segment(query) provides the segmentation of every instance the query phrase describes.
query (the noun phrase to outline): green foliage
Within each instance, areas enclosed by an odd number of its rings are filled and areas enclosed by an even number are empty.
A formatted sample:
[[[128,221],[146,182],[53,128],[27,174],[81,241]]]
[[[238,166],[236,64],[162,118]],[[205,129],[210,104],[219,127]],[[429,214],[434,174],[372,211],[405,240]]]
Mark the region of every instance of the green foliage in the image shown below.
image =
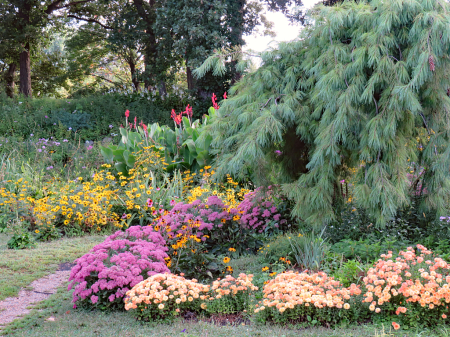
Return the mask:
[[[385,254],[389,251],[397,252],[405,248],[411,244],[407,242],[402,242],[395,239],[389,240],[381,240],[378,242],[374,242],[370,240],[354,240],[346,239],[336,243],[331,246],[330,250],[336,253],[343,254],[345,258],[350,260],[354,259],[358,259],[367,263],[376,261],[381,254]]]
[[[14,234],[11,238],[7,243],[8,250],[9,249],[19,249],[34,248],[35,246],[35,242],[31,234],[27,232],[25,232],[21,234]]]
[[[280,258],[284,258],[288,257],[289,260],[294,260],[294,256],[292,250],[291,242],[289,238],[293,236],[292,240],[296,240],[296,236],[300,234],[287,233],[280,235],[266,243],[258,252],[259,257],[263,265],[266,264],[275,264],[279,262]]]
[[[370,265],[365,265],[361,263],[356,260],[349,260],[342,265],[332,276],[334,276],[336,280],[340,281],[345,287],[349,287],[353,283],[358,285],[362,283],[362,278],[366,276],[366,273]]]
[[[9,228],[8,228],[12,235],[10,239],[7,243],[7,249],[20,249],[35,248],[36,244],[35,240],[31,233],[27,231],[28,224],[21,221],[13,222]]]
[[[447,95],[448,84],[450,36],[447,29],[450,19],[450,4],[425,0],[391,1],[387,3],[378,0],[367,2],[345,1],[332,7],[318,6],[309,13],[315,24],[304,29],[297,41],[279,44],[279,48],[262,53],[262,67],[245,77],[230,90],[230,97],[221,104],[220,117],[209,128],[214,140],[212,145],[218,149],[218,174],[244,176],[250,172],[255,182],[269,184],[266,178],[274,166],[279,167],[281,173],[277,180],[283,183],[286,194],[297,203],[292,212],[313,226],[320,227],[336,219],[336,204],[343,203],[339,191],[341,177],[347,175],[348,168],[358,167],[354,187],[356,204],[366,211],[372,223],[381,227],[397,215],[398,209],[410,204],[412,195],[407,174],[411,161],[425,169],[422,175],[423,195],[419,210],[435,210],[438,215],[444,215],[448,208],[450,153],[450,130],[445,111],[450,110],[450,100]],[[416,140],[424,127],[430,140],[418,148]]]
[[[163,100],[156,98],[152,101],[149,96],[131,95],[116,92],[108,94],[101,94],[73,99],[56,99],[44,98],[31,100],[20,97],[13,100],[0,95],[0,118],[2,122],[0,126],[0,134],[5,137],[13,136],[17,138],[27,139],[32,134],[38,138],[51,138],[49,137],[67,138],[75,129],[82,142],[88,141],[100,141],[106,138],[112,139],[119,134],[119,127],[123,121],[124,113],[128,108],[131,112],[130,116],[133,120],[135,116],[146,123],[158,122],[162,124],[168,124],[170,120],[170,110],[174,107],[180,107],[180,102],[178,98]],[[65,127],[66,135],[61,135],[60,124]]]
[[[171,272],[177,274],[183,273],[188,278],[194,278],[203,281],[210,281],[215,278],[220,277],[225,269],[225,265],[217,255],[206,250],[205,244],[201,243],[194,244],[189,244],[188,247],[177,250],[174,257],[172,259],[170,267]]]

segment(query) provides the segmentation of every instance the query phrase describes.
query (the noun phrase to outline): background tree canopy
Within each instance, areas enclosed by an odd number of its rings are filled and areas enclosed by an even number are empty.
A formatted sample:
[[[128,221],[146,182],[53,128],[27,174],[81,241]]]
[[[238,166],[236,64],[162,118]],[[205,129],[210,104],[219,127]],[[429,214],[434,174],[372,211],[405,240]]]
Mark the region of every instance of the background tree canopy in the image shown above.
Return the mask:
[[[33,92],[40,95],[61,95],[55,91],[55,87],[64,87],[69,94],[86,90],[98,90],[102,84],[111,87],[133,84],[136,91],[143,89],[158,90],[161,96],[167,95],[167,85],[179,85],[180,75],[185,77],[182,85],[195,98],[206,99],[213,92],[226,91],[230,84],[240,78],[233,64],[228,65],[228,72],[221,76],[206,76],[200,80],[194,80],[191,70],[198,66],[216,49],[244,44],[243,35],[253,33],[261,23],[265,34],[270,34],[271,23],[266,19],[263,5],[274,11],[281,11],[294,20],[288,9],[294,5],[301,5],[301,0],[228,0],[224,1],[210,0],[197,1],[173,0],[112,0],[48,0],[44,1],[28,0],[14,0],[0,4],[0,68],[5,89],[11,98],[17,91],[31,98]],[[64,36],[62,49],[57,53],[43,52],[55,39],[55,33]],[[45,73],[50,75],[39,80]],[[19,82],[19,91],[14,83]],[[15,74],[20,73],[20,80]]]
[[[230,90],[231,97],[221,104],[220,116],[209,128],[214,135],[214,144],[219,150],[217,164],[219,173],[240,176],[250,175],[258,183],[282,183],[285,193],[295,201],[294,214],[315,226],[321,226],[334,220],[342,203],[341,179],[346,179],[350,170],[357,171],[353,187],[356,204],[367,212],[378,225],[382,225],[394,217],[399,209],[410,204],[413,197],[419,194],[421,198],[420,210],[436,210],[438,215],[446,213],[448,204],[450,155],[450,107],[449,90],[450,6],[446,1],[398,0],[386,1],[374,0],[367,2],[345,1],[332,7],[318,6],[309,14],[312,24],[303,30],[297,41],[280,44],[279,48],[262,54],[262,66],[255,72],[247,75]],[[208,71],[223,72],[225,59],[230,54],[220,53],[210,57],[196,72],[200,77]]]

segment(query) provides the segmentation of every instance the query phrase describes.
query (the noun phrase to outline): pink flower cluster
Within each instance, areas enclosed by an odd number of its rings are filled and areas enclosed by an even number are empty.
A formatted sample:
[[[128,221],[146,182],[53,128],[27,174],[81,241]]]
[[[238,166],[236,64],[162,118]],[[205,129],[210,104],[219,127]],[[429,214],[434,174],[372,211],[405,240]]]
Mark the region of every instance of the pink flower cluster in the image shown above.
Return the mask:
[[[246,194],[243,201],[235,208],[229,208],[219,197],[214,195],[207,198],[207,202],[203,202],[198,199],[191,203],[187,204],[179,201],[168,214],[161,216],[156,225],[160,228],[165,228],[167,232],[181,236],[192,235],[194,231],[197,237],[205,241],[204,232],[219,229],[228,221],[238,221],[243,228],[257,230],[260,232],[264,231],[271,222],[275,221],[274,227],[278,227],[278,222],[283,223],[287,220],[280,220],[281,216],[278,212],[277,207],[270,201],[262,201],[263,198],[255,192],[251,192]]]
[[[245,228],[257,229],[261,233],[275,220],[274,227],[279,227],[279,224],[283,224],[287,221],[281,218],[281,214],[278,213],[278,209],[273,202],[267,200],[266,196],[260,194],[260,190],[258,189],[254,191],[246,194],[243,201],[237,206],[238,212],[243,215],[240,220],[241,225]],[[268,193],[270,198],[270,189]]]
[[[175,205],[170,212],[161,216],[156,225],[160,229],[165,229],[164,231],[169,238],[194,235],[203,241],[207,240],[204,233],[212,231],[216,228],[221,228],[227,221],[232,220],[233,216],[238,214],[238,210],[234,209],[227,210],[227,207],[219,197],[215,196],[210,196],[205,203],[198,199],[191,203],[187,204],[180,202]]]
[[[76,265],[71,271],[68,290],[74,288],[73,297],[73,303],[103,308],[117,306],[122,308],[122,299],[125,293],[137,284],[150,276],[160,273],[170,272],[166,265],[165,260],[168,256],[166,252],[165,241],[159,233],[154,231],[151,227],[132,226],[124,232],[119,231],[109,237],[102,243],[96,246],[88,253],[76,260]]]

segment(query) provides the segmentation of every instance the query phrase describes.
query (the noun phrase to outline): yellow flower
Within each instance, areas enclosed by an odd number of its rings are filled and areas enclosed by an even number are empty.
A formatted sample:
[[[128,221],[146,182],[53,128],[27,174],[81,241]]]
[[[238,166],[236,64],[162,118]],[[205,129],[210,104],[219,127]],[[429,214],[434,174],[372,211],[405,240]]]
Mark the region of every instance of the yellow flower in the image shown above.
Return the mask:
[[[227,264],[228,263],[229,263],[231,259],[229,257],[225,257],[223,260],[223,263]]]
[[[262,268],[263,273],[264,272],[270,269],[269,268],[269,267],[266,266]]]
[[[236,252],[236,249],[232,247],[231,246],[228,250],[231,252]]]
[[[39,233],[40,231],[39,230],[35,230],[35,233]]]

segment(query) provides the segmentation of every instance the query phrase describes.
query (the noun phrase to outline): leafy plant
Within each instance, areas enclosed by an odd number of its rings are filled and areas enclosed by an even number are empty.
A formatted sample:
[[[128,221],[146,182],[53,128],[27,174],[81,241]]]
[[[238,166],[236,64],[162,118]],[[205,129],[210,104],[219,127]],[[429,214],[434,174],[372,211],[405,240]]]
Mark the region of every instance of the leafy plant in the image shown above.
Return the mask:
[[[350,260],[340,265],[342,266],[331,275],[341,282],[344,286],[349,287],[352,283],[357,284],[362,283],[362,280],[366,273],[369,268],[369,265],[365,265],[361,263],[356,260]]]
[[[381,253],[385,253],[388,251],[392,251],[397,252],[404,248],[406,248],[410,243],[398,241],[394,239],[395,240],[383,240],[376,242],[372,242],[369,240],[360,240],[356,241],[352,240],[344,240],[340,242],[333,244],[330,249],[336,253],[343,254],[346,259],[358,259],[362,261],[368,262],[372,262],[376,260]]]
[[[176,169],[186,169],[192,171],[197,171],[211,163],[213,158],[210,152],[210,145],[212,141],[212,137],[208,134],[200,136],[203,126],[207,124],[209,120],[215,116],[215,108],[210,108],[210,116],[205,115],[202,125],[199,120],[191,121],[191,113],[188,106],[185,112],[189,117],[182,117],[182,112],[179,116],[173,113],[175,124],[174,130],[165,125],[161,126],[157,123],[150,125],[132,123],[128,123],[128,115],[125,128],[120,128],[120,133],[122,137],[119,145],[111,145],[108,147],[101,147],[101,152],[106,162],[110,164],[114,164],[118,172],[127,175],[129,170],[134,167],[136,156],[144,147],[154,146],[155,151],[160,151],[168,165],[165,169],[170,172]]]
[[[24,233],[17,234],[13,234],[11,238],[7,243],[8,250],[9,249],[21,249],[34,248],[35,246],[35,241],[32,235],[28,232],[22,232]]]

